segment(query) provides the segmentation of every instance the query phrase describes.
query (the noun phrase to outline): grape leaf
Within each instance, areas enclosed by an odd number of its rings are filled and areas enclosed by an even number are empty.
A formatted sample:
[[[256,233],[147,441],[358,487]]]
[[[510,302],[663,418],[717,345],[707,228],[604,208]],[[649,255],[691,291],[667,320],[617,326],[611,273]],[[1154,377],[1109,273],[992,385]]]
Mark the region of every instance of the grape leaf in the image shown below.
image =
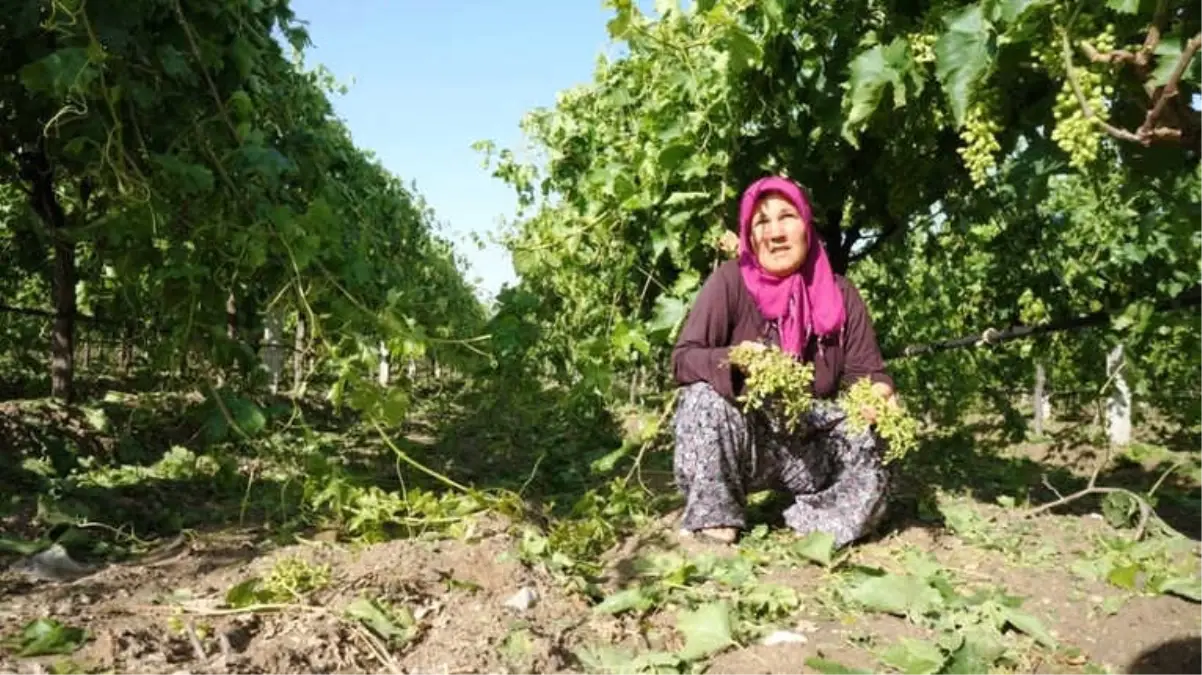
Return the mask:
[[[1045,646],[1055,649],[1057,642],[1038,619],[1031,615],[1009,607],[1004,614],[1005,621],[1015,628],[1032,637]]]
[[[925,675],[939,672],[948,658],[939,647],[926,641],[909,638],[901,638],[898,642],[893,644],[882,653],[880,658],[883,663],[896,669],[908,675]]]
[[[32,92],[53,94],[59,96],[64,96],[69,92],[83,90],[100,72],[91,66],[87,49],[80,47],[67,47],[53,52],[38,60],[23,67],[20,72],[20,78],[23,85]]]
[[[1180,37],[1168,37],[1161,40],[1157,45],[1154,51],[1155,57],[1155,66],[1149,78],[1149,84],[1155,87],[1165,86],[1172,74],[1182,54],[1182,45]],[[1183,79],[1195,69],[1188,67],[1183,75]]]
[[[684,302],[678,298],[667,296],[660,296],[656,302],[654,316],[649,326],[650,332],[660,332],[672,330],[684,317],[687,312],[687,308]]]
[[[235,585],[228,590],[225,597],[225,603],[227,607],[237,609],[260,603],[263,599],[263,594],[259,587],[259,580],[256,578],[251,578]]]
[[[58,654],[69,654],[79,649],[87,639],[87,633],[82,629],[65,625],[53,618],[40,618],[26,624],[20,633],[5,640],[5,645],[14,651],[16,655],[22,658]]]
[[[1000,0],[994,7],[993,18],[1007,24],[1013,23],[1022,17],[1025,12],[1031,8],[1040,5],[1046,4],[1048,0]]]
[[[681,673],[680,658],[667,652],[656,651],[644,652],[636,655],[633,650],[605,645],[590,646],[580,647],[573,652],[590,673],[603,673],[617,675],[629,673]]]
[[[886,46],[879,44],[857,55],[850,65],[850,74],[844,99],[844,108],[848,109],[842,129],[843,137],[854,146],[859,145],[852,131],[870,117],[877,108],[887,86],[892,88],[895,108],[905,104],[906,96],[905,74],[913,69],[906,41],[899,37]],[[921,79],[914,78],[914,88],[921,91]]]
[[[800,556],[824,566],[830,566],[835,546],[835,538],[827,532],[817,531],[811,533],[794,543],[793,550]]]
[[[1202,602],[1202,577],[1195,575],[1189,576],[1180,576],[1171,578],[1161,585],[1160,590],[1163,593],[1168,593],[1191,600],[1197,603]]]
[[[947,31],[940,36],[935,45],[936,63],[936,75],[949,100],[957,128],[963,124],[972,96],[977,86],[984,78],[993,60],[992,25],[986,18],[980,5],[975,4],[944,16]]]
[[[659,165],[666,171],[674,171],[695,149],[687,145],[681,144],[674,144],[668,146],[661,150],[658,156]]]
[[[943,670],[948,675],[972,675],[978,673],[990,672],[994,663],[1005,653],[1005,647],[994,630],[977,627],[964,630],[962,643],[953,651]]]
[[[646,594],[640,586],[620,591],[609,596],[594,608],[594,612],[608,614],[619,614],[623,612],[633,610],[644,611],[653,606],[654,600]]]
[[[693,611],[681,612],[677,618],[677,629],[685,636],[685,647],[677,654],[682,660],[692,661],[711,655],[733,644],[730,610],[725,601],[704,605]]]
[[[107,415],[102,408],[87,406],[83,406],[82,410],[85,416],[87,422],[94,430],[104,433],[109,429],[109,420]]]
[[[1107,580],[1112,584],[1120,588],[1131,590],[1136,588],[1137,582],[1141,569],[1139,565],[1134,563],[1128,565],[1112,567],[1107,575]]]
[[[759,42],[738,26],[731,24],[726,33],[725,40],[730,56],[730,63],[733,70],[737,71],[757,65],[763,57],[763,50]]]
[[[835,661],[819,657],[807,657],[804,662],[806,666],[826,675],[864,675],[873,672],[849,667]]]
[[[413,638],[416,634],[416,626],[412,616],[406,612],[386,612],[374,601],[360,597],[348,604],[345,610],[347,616],[362,623],[379,637],[393,644],[403,644]]]
[[[921,615],[939,606],[942,602],[942,597],[938,591],[923,580],[909,575],[886,574],[882,576],[864,578],[848,590],[851,598],[869,610],[904,616],[908,614]]]

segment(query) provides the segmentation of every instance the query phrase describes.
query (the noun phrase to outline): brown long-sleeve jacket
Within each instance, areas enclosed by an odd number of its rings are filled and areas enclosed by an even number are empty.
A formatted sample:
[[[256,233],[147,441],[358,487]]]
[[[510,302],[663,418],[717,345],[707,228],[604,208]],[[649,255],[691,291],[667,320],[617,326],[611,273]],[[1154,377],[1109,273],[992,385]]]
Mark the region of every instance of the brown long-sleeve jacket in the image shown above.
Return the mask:
[[[741,278],[737,260],[727,260],[704,283],[684,323],[671,358],[675,380],[681,385],[702,381],[708,382],[718,393],[732,400],[740,393],[742,385],[741,373],[729,366],[729,348],[744,341],[764,341],[779,344],[778,337],[769,322],[765,321]],[[811,337],[803,353],[805,360],[814,365],[813,395],[820,398],[832,398],[837,394],[840,384],[849,385],[863,377],[893,386],[893,381],[885,368],[869,313],[858,291],[853,284],[840,274],[835,279],[844,299],[846,322],[839,334],[825,337],[820,350],[817,337]]]

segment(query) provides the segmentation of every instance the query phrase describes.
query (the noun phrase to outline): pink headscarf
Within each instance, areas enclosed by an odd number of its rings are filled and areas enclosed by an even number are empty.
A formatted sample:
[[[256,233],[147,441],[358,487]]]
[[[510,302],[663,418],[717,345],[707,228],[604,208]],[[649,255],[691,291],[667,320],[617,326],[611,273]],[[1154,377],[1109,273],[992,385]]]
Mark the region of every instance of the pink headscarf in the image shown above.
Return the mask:
[[[799,185],[786,178],[774,176],[759,179],[744,191],[740,206],[739,264],[742,278],[765,319],[778,321],[782,349],[798,357],[811,334],[828,335],[840,330],[845,320],[844,304],[821,240],[813,227],[811,207]],[[796,208],[805,225],[808,244],[806,258],[797,272],[784,278],[777,277],[763,270],[754,254],[751,242],[751,224],[758,201],[768,193],[776,193],[790,201]]]

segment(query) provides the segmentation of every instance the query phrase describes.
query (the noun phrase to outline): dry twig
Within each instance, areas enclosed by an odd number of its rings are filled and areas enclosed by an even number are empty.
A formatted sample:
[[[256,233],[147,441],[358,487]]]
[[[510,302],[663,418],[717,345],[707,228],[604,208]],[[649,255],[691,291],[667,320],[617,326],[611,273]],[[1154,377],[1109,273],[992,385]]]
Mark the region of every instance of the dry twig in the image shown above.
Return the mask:
[[[192,622],[188,621],[186,625],[186,632],[193,650],[199,662],[207,665],[208,657]]]
[[[643,483],[642,474],[642,462],[646,452],[655,442],[664,429],[664,425],[673,413],[677,399],[678,390],[674,390],[666,403],[657,421],[654,435],[644,441],[641,445],[631,468],[626,477],[627,482],[637,475],[638,482],[643,489],[650,493],[649,488]]]
[[[1196,35],[1186,43],[1175,67],[1165,84],[1157,90],[1145,85],[1152,102],[1141,125],[1135,132],[1115,126],[1100,118],[1090,105],[1083,93],[1074,70],[1071,41],[1067,32],[1062,32],[1062,53],[1067,79],[1082,110],[1083,115],[1114,138],[1147,146],[1154,142],[1182,142],[1185,137],[1182,129],[1156,124],[1170,100],[1176,99],[1180,80],[1196,53],[1202,46],[1202,33]],[[1142,77],[1146,79],[1148,61],[1160,39],[1159,23],[1153,25],[1143,46],[1138,51],[1120,50],[1101,52],[1087,42],[1081,42],[1081,50],[1090,61],[1101,63],[1115,63],[1130,62],[1138,68]]]
[[[1192,37],[1183,48],[1177,63],[1165,84],[1156,95],[1152,108],[1148,111],[1144,122],[1136,132],[1146,145],[1159,130],[1154,126],[1169,100],[1177,95],[1179,82],[1194,56],[1202,45],[1202,32]],[[1176,130],[1178,138],[1181,130]]]
[[[395,675],[399,675],[403,672],[398,663],[392,657],[384,645],[380,642],[378,638],[361,625],[356,623],[354,630],[355,635],[361,640],[366,643],[369,649],[378,660]]]

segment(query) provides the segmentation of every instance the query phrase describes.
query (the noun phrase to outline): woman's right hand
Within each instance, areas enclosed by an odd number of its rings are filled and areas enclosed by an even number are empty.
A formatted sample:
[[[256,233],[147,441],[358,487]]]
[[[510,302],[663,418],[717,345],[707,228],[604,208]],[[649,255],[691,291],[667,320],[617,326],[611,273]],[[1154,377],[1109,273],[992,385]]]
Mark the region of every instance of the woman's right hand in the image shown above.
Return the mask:
[[[759,341],[745,340],[736,347],[758,351],[761,351],[767,348],[765,344]]]
[[[767,348],[765,344],[761,342],[757,341],[749,340],[745,340],[739,344],[738,347],[758,350],[762,350]]]

